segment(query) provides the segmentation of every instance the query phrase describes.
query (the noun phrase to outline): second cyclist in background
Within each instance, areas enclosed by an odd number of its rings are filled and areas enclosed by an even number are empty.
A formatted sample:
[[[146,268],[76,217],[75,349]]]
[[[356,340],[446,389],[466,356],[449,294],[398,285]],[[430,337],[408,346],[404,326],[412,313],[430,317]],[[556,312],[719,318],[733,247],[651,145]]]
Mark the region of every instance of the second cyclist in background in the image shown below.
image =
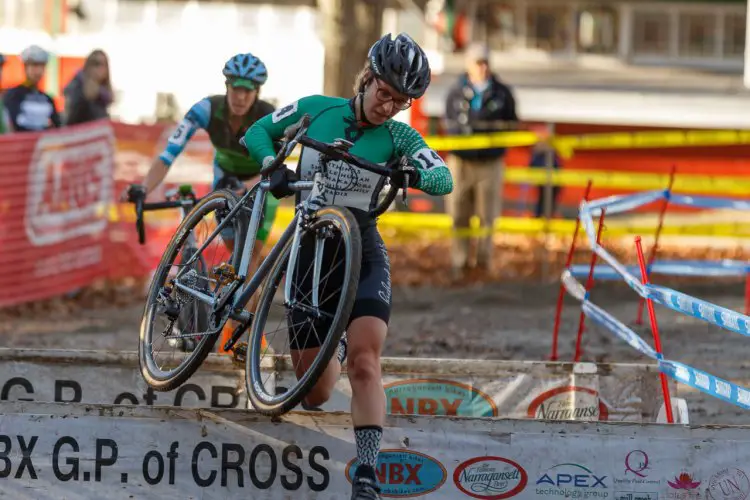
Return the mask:
[[[229,188],[236,191],[244,189],[243,181],[250,181],[259,175],[260,166],[239,143],[249,127],[261,118],[273,112],[275,108],[269,102],[259,99],[259,91],[268,78],[267,68],[261,60],[250,53],[242,53],[234,56],[225,63],[223,74],[225,78],[226,94],[208,96],[191,107],[168,140],[166,148],[153,162],[142,183],[129,186],[121,195],[121,201],[133,200],[137,196],[145,197],[163,182],[171,165],[182,152],[197,130],[202,128],[206,131],[215,150],[213,166],[214,176],[213,189]],[[279,202],[275,197],[267,195],[263,223],[259,230],[253,254],[252,269],[259,259],[262,247],[270,232]],[[221,235],[226,247],[232,250],[234,236],[232,228],[226,228]],[[226,328],[232,328],[229,321]]]

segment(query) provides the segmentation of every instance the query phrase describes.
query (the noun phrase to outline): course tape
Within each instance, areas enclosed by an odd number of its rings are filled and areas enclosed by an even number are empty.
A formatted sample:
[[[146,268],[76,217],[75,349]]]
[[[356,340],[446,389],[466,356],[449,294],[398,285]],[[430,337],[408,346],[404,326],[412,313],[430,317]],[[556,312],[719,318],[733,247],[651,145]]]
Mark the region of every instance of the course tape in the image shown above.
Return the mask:
[[[678,260],[670,260],[656,261],[651,265],[649,273],[675,276],[716,277],[740,277],[750,273],[750,266],[744,262],[725,259],[721,261]],[[609,280],[622,278],[610,265],[595,265],[593,275],[595,279]],[[569,268],[571,274],[577,277],[589,275],[590,266],[586,264],[577,264]],[[627,271],[632,274],[640,273],[638,266],[626,266]]]
[[[648,284],[644,286],[646,294],[641,296],[650,299],[666,307],[723,328],[750,337],[750,317],[732,310],[714,304],[666,287]]]
[[[660,371],[681,382],[714,397],[746,409],[750,409],[750,390],[685,364],[666,359],[657,353],[638,335],[611,315],[588,300],[588,295],[582,285],[576,281],[571,271],[566,269],[561,276],[561,280],[567,291],[582,302],[582,310],[586,316],[601,325],[641,353],[657,360]],[[641,297],[651,300],[676,311],[743,335],[750,336],[750,317],[666,287],[640,283],[631,272],[634,266],[629,269],[622,265],[597,242],[593,229],[592,206],[597,210],[605,209],[609,213],[609,207],[601,199],[591,203],[582,202],[580,212],[580,217],[584,224],[591,249],[611,266],[612,270],[619,274]],[[634,205],[649,203],[649,197],[638,194],[628,197],[609,197],[611,204]],[[718,200],[698,199],[695,200],[673,199],[669,200],[678,203],[692,202],[703,203],[713,203]],[[740,268],[739,262],[722,261],[727,268]],[[664,196],[669,197],[671,193],[665,192]]]
[[[563,283],[567,291],[581,302],[583,311],[589,318],[607,329],[635,349],[645,355],[653,359],[657,359],[657,355],[653,348],[644,341],[640,336],[610,314],[589,300],[586,295],[585,289],[581,283],[576,280],[568,270],[565,270],[561,277]]]
[[[743,387],[682,363],[669,360],[658,360],[659,370],[680,382],[681,382],[717,398],[745,409],[750,409],[750,390]]]
[[[744,130],[668,130],[664,131],[646,131],[550,136],[548,140],[563,156],[569,156],[575,150],[628,149],[742,145],[750,143],[750,131]],[[485,134],[479,134],[468,136],[428,136],[424,139],[431,148],[442,151],[476,149],[521,147],[535,145],[541,138],[538,134],[528,131],[507,131]]]
[[[725,198],[701,196],[695,196],[680,194],[673,194],[670,198],[670,202],[679,205],[690,206],[699,208],[712,209],[750,210],[750,202],[742,200],[734,200]]]
[[[563,168],[549,173],[550,182],[554,185],[560,186],[584,188],[590,180],[595,187],[602,189],[619,189],[635,191],[643,191],[661,189],[668,184],[670,175],[666,174],[643,173],[626,171],[615,171],[572,169]],[[741,196],[750,194],[750,176],[716,176],[692,174],[680,174],[673,179],[673,191],[731,196]],[[508,166],[505,170],[504,181],[513,184],[538,185],[546,185],[548,177],[547,169],[542,168],[536,168]]]
[[[750,390],[742,386],[715,376],[686,364],[666,359],[661,359],[654,349],[635,332],[606,311],[589,300],[586,296],[584,286],[575,279],[569,271],[565,270],[562,275],[561,279],[567,291],[582,303],[582,310],[587,317],[613,334],[642,354],[657,361],[659,370],[667,375],[680,382],[704,393],[745,409],[750,409]]]
[[[641,193],[621,195],[616,195],[589,202],[584,202],[592,217],[597,217],[600,215],[602,208],[606,208],[607,215],[631,211],[641,206],[666,198],[665,190]]]
[[[490,228],[481,228],[478,224],[467,229],[454,231],[452,227],[453,222],[449,215],[437,213],[389,212],[379,218],[378,227],[384,231],[399,231],[405,234],[412,233],[420,237],[433,233],[443,236],[466,237],[481,237],[490,233]],[[537,235],[546,233],[568,237],[572,236],[575,227],[575,220],[553,219],[545,226],[545,220],[536,218],[503,216],[497,219],[492,230],[495,233]],[[717,223],[663,224],[661,236],[697,236],[726,237],[734,239],[750,239],[750,223]],[[607,222],[607,237],[618,237],[649,233],[654,233],[655,223],[636,223],[625,220]],[[293,219],[293,207],[279,207],[274,226],[282,230]]]

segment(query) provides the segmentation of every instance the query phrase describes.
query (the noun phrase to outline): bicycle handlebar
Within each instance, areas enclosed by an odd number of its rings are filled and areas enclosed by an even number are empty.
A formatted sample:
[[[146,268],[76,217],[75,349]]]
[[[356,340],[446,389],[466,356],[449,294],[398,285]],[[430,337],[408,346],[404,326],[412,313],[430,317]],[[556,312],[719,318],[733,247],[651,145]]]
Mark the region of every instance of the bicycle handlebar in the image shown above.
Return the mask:
[[[136,226],[139,242],[141,245],[145,244],[146,238],[145,225],[143,215],[144,211],[148,211],[183,207],[187,205],[194,205],[200,200],[193,197],[185,197],[178,200],[159,202],[145,203],[143,198],[137,197],[132,201],[135,205],[136,217]]]
[[[393,169],[377,164],[348,152],[352,144],[342,140],[337,140],[332,143],[325,143],[314,139],[306,135],[307,130],[311,122],[311,117],[305,113],[296,123],[287,127],[284,132],[284,138],[286,142],[272,162],[260,171],[261,176],[265,177],[280,167],[298,143],[311,148],[330,158],[340,160],[376,174],[388,177],[393,173]],[[382,213],[396,196],[395,190],[386,197],[387,203],[381,203],[374,212],[377,214]],[[408,184],[408,180],[405,175],[402,190],[402,200],[406,203]]]

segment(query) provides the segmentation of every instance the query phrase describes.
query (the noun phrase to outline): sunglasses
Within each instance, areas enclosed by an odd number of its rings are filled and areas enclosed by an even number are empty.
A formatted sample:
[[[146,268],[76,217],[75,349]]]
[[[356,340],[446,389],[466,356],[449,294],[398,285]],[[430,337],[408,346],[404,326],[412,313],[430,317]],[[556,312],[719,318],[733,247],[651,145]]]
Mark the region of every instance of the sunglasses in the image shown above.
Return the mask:
[[[385,89],[380,86],[379,81],[375,78],[376,90],[375,95],[378,100],[383,103],[391,101],[396,108],[400,110],[405,110],[409,108],[412,104],[412,98],[402,99],[398,99],[394,97],[392,93]]]

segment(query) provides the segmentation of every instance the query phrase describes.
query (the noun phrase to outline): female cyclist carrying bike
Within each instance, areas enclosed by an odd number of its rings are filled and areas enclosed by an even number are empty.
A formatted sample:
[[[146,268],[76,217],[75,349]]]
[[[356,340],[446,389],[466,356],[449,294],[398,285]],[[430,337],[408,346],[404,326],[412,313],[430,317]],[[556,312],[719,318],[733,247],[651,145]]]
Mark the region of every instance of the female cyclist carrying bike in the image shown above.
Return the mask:
[[[274,160],[275,152],[273,142],[282,138],[286,127],[294,124],[306,113],[312,118],[306,134],[313,139],[326,142],[341,138],[353,143],[350,153],[375,163],[388,164],[405,155],[409,164],[393,171],[390,184],[399,187],[407,181],[409,186],[432,195],[445,195],[452,191],[453,182],[450,172],[438,154],[428,147],[421,136],[411,126],[391,119],[400,111],[409,108],[413,99],[423,96],[430,82],[431,74],[427,56],[414,40],[402,32],[394,40],[389,33],[371,47],[366,64],[357,77],[354,97],[350,99],[315,95],[302,98],[259,120],[244,135],[250,156],[264,167]],[[329,398],[340,373],[343,360],[348,357],[347,373],[352,389],[352,414],[358,462],[353,482],[352,500],[378,500],[380,491],[375,473],[386,412],[386,402],[381,376],[380,357],[387,332],[392,302],[389,261],[386,249],[370,211],[375,205],[387,179],[354,166],[340,162],[325,174],[325,204],[346,207],[356,216],[362,238],[362,260],[357,294],[338,358],[331,361],[304,402],[309,406],[319,406]],[[320,153],[303,147],[296,174],[285,168],[278,169],[271,177],[271,192],[277,197],[292,195],[284,185],[298,177],[309,180]],[[297,373],[315,360],[321,342],[308,335],[304,342],[290,338],[291,354]]]

